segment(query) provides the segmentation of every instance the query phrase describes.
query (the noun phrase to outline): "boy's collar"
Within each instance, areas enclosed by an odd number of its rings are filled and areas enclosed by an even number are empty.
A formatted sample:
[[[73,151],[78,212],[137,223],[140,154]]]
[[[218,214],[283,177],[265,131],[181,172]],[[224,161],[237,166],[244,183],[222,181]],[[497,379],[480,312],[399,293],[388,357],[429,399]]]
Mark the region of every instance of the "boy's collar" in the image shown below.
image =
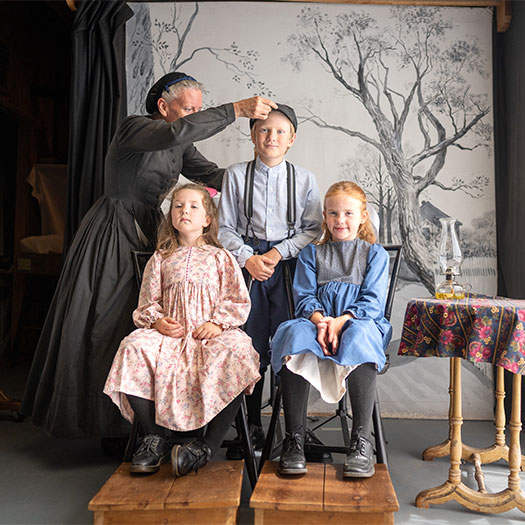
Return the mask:
[[[261,157],[257,157],[255,166],[259,169],[268,170],[278,168],[283,165],[285,164],[285,158],[283,158],[281,162],[278,164],[271,167],[265,164],[260,158]]]

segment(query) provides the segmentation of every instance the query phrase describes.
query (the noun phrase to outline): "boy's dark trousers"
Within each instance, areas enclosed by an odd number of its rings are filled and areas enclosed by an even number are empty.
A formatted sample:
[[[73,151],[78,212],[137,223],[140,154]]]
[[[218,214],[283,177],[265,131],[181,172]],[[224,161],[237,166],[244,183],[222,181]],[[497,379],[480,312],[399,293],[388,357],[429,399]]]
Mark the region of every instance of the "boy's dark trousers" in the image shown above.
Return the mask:
[[[252,395],[247,396],[248,420],[249,424],[261,427],[261,411],[264,374],[270,362],[270,340],[281,323],[291,318],[290,305],[289,300],[294,300],[288,297],[285,279],[285,273],[284,264],[288,265],[290,278],[292,280],[295,267],[296,259],[281,261],[275,266],[274,272],[268,280],[263,281],[252,280],[250,294],[252,304],[250,314],[244,328],[247,334],[252,338],[252,342],[260,357],[260,370],[262,378],[257,384]],[[254,248],[258,254],[264,254],[281,241],[272,242],[259,240],[258,242],[251,239],[245,242]],[[245,277],[252,279],[244,268]]]

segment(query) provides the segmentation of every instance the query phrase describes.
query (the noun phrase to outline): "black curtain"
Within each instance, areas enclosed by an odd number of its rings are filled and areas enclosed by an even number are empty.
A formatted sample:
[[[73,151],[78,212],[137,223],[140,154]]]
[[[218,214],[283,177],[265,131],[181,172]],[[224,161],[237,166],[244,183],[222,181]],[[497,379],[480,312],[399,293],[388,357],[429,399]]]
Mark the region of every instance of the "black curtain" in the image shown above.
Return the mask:
[[[504,34],[494,31],[493,48],[494,78],[495,171],[496,197],[496,213],[498,248],[498,295],[519,299],[525,298],[525,118],[525,29],[525,2],[512,2],[513,13],[509,29]],[[507,425],[510,419],[513,374],[505,370],[505,408]],[[522,404],[522,421],[525,420],[525,404]],[[522,399],[525,399],[525,384],[522,384]]]
[[[66,253],[79,224],[85,214],[91,206],[104,192],[104,158],[112,137],[119,123],[127,115],[125,56],[125,23],[134,13],[124,0],[82,0],[76,13],[73,29],[73,60],[70,105],[70,130],[68,160],[68,188],[64,248]]]

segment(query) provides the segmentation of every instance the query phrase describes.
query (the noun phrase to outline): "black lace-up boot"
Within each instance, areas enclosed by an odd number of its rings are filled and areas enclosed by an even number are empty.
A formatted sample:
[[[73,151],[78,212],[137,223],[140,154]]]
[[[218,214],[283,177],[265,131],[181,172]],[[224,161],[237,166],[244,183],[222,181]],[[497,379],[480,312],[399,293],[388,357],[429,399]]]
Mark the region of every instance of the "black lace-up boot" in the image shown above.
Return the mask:
[[[148,474],[157,472],[160,469],[160,465],[168,460],[170,452],[170,446],[168,442],[160,436],[156,434],[150,434],[145,436],[139,448],[132,457],[130,472]]]
[[[361,435],[360,429],[357,430],[359,431],[351,436],[350,451],[346,458],[343,469],[343,477],[356,478],[367,478],[373,476],[375,472],[374,461],[373,455],[374,455],[373,445],[370,441]]]
[[[303,427],[296,427],[289,435],[287,432],[283,444],[283,448],[280,459],[278,470],[280,474],[303,474],[307,472],[306,462],[304,448],[304,443],[305,439]]]
[[[207,464],[211,457],[211,450],[209,446],[202,441],[195,441],[182,445],[175,445],[172,450],[171,454],[172,470],[174,477],[182,477],[193,471],[197,472],[199,468],[200,468]]]

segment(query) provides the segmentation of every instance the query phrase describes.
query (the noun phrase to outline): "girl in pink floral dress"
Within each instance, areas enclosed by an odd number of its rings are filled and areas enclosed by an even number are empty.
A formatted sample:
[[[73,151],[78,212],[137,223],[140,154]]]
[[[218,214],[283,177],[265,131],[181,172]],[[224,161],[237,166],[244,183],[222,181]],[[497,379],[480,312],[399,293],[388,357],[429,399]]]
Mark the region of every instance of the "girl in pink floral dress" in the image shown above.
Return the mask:
[[[245,322],[250,310],[250,299],[240,269],[231,254],[221,247],[217,239],[218,228],[217,211],[211,197],[204,187],[196,184],[188,184],[174,190],[171,198],[170,221],[165,220],[159,230],[157,249],[145,268],[138,306],[133,315],[134,323],[138,328],[121,342],[105,385],[104,391],[119,408],[123,416],[130,421],[137,417],[145,433],[145,438],[132,459],[131,472],[150,473],[158,471],[161,463],[169,458],[171,448],[166,438],[166,430],[189,431],[208,425],[203,440],[172,447],[173,474],[181,476],[204,465],[218,449],[238,410],[244,393],[250,393],[259,378],[259,359],[249,337],[238,328]]]

